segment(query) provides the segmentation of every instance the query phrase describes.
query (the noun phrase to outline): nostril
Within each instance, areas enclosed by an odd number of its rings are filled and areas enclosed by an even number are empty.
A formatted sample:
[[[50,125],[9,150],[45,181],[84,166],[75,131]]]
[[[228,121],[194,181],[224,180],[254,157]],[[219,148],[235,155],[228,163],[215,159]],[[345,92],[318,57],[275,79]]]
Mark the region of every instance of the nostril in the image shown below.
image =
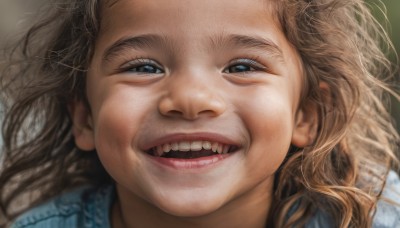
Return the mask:
[[[211,110],[204,110],[198,113],[197,112],[197,116],[214,116],[218,115],[216,112],[210,109]]]
[[[221,114],[226,110],[226,104],[223,98],[219,96],[208,88],[198,89],[189,93],[187,88],[176,88],[170,90],[160,98],[158,106],[159,111],[161,115],[172,117],[177,117],[184,118],[190,120],[196,119],[202,116],[209,117],[213,116],[217,116]],[[186,87],[188,86],[180,85],[182,87]]]
[[[180,117],[184,116],[182,112],[177,110],[171,110],[166,113],[170,116],[175,117]]]

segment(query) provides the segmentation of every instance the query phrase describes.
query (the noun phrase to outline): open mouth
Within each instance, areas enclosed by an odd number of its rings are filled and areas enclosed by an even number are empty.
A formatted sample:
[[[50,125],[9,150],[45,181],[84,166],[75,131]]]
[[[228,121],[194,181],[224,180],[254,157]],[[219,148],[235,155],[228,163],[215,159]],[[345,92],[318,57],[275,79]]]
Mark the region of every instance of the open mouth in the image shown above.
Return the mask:
[[[168,143],[154,147],[147,151],[147,155],[148,154],[152,156],[168,158],[187,159],[192,159],[223,154],[233,153],[239,149],[239,147],[234,145],[228,145],[216,142],[204,141],[182,141],[178,142]]]

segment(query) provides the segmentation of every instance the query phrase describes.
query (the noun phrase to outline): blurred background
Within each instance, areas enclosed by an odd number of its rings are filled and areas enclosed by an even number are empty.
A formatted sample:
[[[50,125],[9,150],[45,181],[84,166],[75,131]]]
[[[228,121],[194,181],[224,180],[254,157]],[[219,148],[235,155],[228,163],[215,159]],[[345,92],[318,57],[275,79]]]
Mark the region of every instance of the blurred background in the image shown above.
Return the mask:
[[[367,3],[371,5],[372,11],[378,21],[386,27],[398,54],[400,57],[400,0],[381,0],[383,1],[375,0],[366,0]],[[400,102],[392,99],[391,111],[394,118],[397,124],[396,125],[398,132],[400,132]],[[397,92],[400,93],[400,59],[397,64],[398,69],[397,76],[396,84]],[[394,63],[397,60],[393,54],[391,58]],[[387,17],[384,17],[386,13]]]
[[[35,16],[35,10],[48,0],[0,0],[0,50],[10,42],[15,41],[15,36],[24,31],[33,17]],[[397,50],[400,54],[400,0],[364,0],[370,5],[373,12],[376,17],[387,29]],[[396,120],[397,124],[397,128],[400,132],[400,103],[396,101],[393,101],[391,109],[392,109],[393,116]],[[385,14],[387,14],[388,24],[386,21]],[[1,108],[0,106],[0,120],[1,118]],[[400,79],[400,73],[398,77]],[[1,144],[1,138],[0,140],[0,146]],[[394,60],[393,55],[392,58]],[[1,62],[1,55],[0,60]]]

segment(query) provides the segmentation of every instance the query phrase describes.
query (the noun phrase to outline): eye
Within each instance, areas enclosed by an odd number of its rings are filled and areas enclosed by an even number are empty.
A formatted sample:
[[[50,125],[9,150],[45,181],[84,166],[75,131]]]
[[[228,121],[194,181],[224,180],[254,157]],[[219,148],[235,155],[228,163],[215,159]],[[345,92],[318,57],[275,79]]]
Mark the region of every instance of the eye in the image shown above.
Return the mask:
[[[267,68],[266,67],[254,60],[250,59],[236,59],[232,61],[231,61],[228,67],[225,68],[223,72],[226,73],[245,73],[255,71],[263,71]]]
[[[241,64],[238,64],[231,66],[226,69],[227,73],[240,73],[250,71],[254,71],[255,69],[253,67]]]
[[[121,71],[124,72],[130,73],[147,74],[159,74],[164,73],[164,71],[160,65],[156,61],[149,59],[136,59],[134,60],[129,62],[121,66]]]

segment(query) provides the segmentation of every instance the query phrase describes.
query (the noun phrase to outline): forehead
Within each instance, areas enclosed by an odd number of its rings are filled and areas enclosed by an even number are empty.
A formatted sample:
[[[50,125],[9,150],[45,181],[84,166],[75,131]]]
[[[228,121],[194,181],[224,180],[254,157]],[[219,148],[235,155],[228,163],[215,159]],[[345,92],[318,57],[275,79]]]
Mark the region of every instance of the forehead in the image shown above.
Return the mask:
[[[154,31],[165,32],[165,30],[175,32],[193,30],[202,30],[203,33],[208,31],[217,29],[227,31],[231,29],[241,29],[245,31],[251,29],[251,25],[270,24],[278,25],[277,20],[273,15],[273,0],[200,0],[133,0],[107,0],[102,6],[102,16],[101,31],[105,33],[109,32],[116,28],[120,28],[128,25],[133,30],[147,26],[147,29]]]
[[[228,11],[238,6],[244,9],[246,5],[250,7],[254,6],[258,6],[259,10],[267,9],[274,5],[276,6],[279,1],[275,0],[222,0],[204,0],[202,1],[194,0],[147,0],[149,1],[144,0],[107,0],[99,2],[102,4],[102,9],[105,10],[114,8],[116,5],[133,4],[140,8],[144,9],[149,7],[153,8],[153,7],[165,9],[168,8],[178,8],[183,10],[189,7],[197,7],[197,9],[201,9],[201,6],[210,5],[217,7],[222,5]]]
[[[167,38],[162,42],[164,47],[173,47],[175,52],[189,52],[195,49],[202,49],[207,51],[224,43],[231,34],[250,37],[258,37],[275,46],[278,51],[285,49],[286,39],[281,31],[274,9],[274,0],[195,0],[111,0],[104,2],[102,7],[101,26],[100,32],[97,41],[97,46],[104,47],[123,39],[127,37],[140,36],[146,34],[159,34],[157,36]]]

